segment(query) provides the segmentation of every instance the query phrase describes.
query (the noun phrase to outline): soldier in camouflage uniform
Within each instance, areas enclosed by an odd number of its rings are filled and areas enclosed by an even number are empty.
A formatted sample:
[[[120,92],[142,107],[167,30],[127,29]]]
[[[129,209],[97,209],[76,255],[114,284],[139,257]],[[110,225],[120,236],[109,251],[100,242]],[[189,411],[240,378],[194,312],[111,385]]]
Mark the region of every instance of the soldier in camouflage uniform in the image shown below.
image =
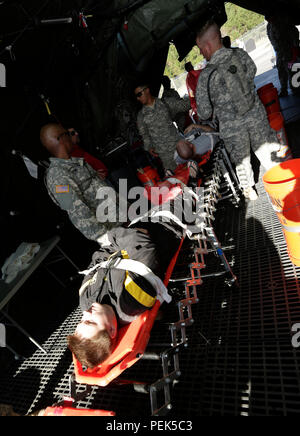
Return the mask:
[[[144,142],[145,149],[155,156],[157,152],[166,170],[173,170],[177,167],[174,158],[174,154],[176,150],[176,145],[184,140],[173,123],[176,115],[189,111],[190,107],[190,101],[186,99],[165,98],[164,101],[152,96],[148,85],[147,84],[136,87],[135,91],[136,97],[143,106],[138,115],[137,122],[138,128]]]
[[[283,97],[288,95],[288,81],[292,79],[289,73],[288,64],[292,59],[293,56],[292,51],[293,47],[299,47],[299,32],[297,28],[287,16],[277,15],[271,16],[265,16],[268,22],[267,29],[267,33],[270,41],[276,53],[277,59],[277,66],[279,78],[281,85],[281,91],[280,96]]]
[[[219,27],[214,23],[209,23],[198,33],[197,43],[201,53],[209,62],[208,66],[203,70],[197,86],[196,97],[199,117],[203,120],[208,119],[214,114],[219,119],[220,136],[224,141],[227,150],[236,168],[240,183],[246,198],[253,200],[257,199],[257,194],[253,188],[255,184],[250,155],[250,146],[266,170],[270,169],[282,160],[276,156],[280,148],[276,134],[270,127],[265,110],[255,90],[254,80],[257,70],[256,66],[248,54],[243,49],[228,49],[223,46]]]
[[[101,210],[101,200],[96,198],[99,189],[110,188],[109,192],[113,192],[113,188],[109,186],[105,180],[101,180],[96,171],[85,162],[83,158],[71,158],[72,146],[72,142],[69,133],[62,126],[55,124],[48,124],[41,129],[41,142],[54,157],[50,158],[50,166],[47,171],[46,182],[49,194],[53,201],[63,210],[67,212],[72,223],[85,237],[103,244],[106,239],[107,231],[121,224],[116,220],[117,216],[119,203],[117,194],[113,195],[111,209],[117,212],[110,217],[109,222],[99,222],[96,215],[99,207]],[[106,200],[105,206],[109,205]]]
[[[170,98],[176,99],[180,101],[182,100],[179,94],[175,89],[171,87],[171,81],[169,77],[167,76],[163,76],[162,82],[163,88],[164,86],[164,91],[162,95],[162,101],[166,101],[166,105],[168,100]],[[185,128],[186,120],[186,114],[182,112],[176,115],[175,114],[174,120],[176,123],[181,132],[183,132]]]

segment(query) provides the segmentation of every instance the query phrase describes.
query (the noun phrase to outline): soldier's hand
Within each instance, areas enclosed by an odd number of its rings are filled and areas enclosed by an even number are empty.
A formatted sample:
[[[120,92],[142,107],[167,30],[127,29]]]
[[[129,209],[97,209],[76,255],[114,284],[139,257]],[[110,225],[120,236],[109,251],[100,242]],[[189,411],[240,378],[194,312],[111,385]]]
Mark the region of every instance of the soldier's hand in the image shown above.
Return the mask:
[[[184,132],[184,134],[186,134],[190,132],[196,128],[197,128],[197,125],[196,124],[192,124],[186,128]]]
[[[181,141],[180,139],[176,145],[177,150],[180,149],[181,145],[182,146],[188,145],[191,149],[193,146],[193,144],[189,141],[185,139],[182,139]]]
[[[174,176],[174,172],[172,170],[168,169],[166,170],[165,171],[165,175],[166,179],[168,177],[173,177]]]

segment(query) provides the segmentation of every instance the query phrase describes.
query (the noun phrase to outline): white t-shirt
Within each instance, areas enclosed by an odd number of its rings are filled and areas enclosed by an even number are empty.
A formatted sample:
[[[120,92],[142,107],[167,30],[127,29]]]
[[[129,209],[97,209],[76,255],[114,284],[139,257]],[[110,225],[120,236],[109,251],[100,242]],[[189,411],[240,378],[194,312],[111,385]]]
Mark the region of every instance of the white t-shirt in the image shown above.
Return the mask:
[[[201,156],[205,154],[210,151],[213,151],[215,145],[219,139],[218,135],[210,133],[205,132],[201,129],[196,129],[198,130],[194,130],[184,137],[185,139],[192,143],[196,146],[196,154]],[[175,151],[174,158],[175,162],[179,165],[188,162],[185,160],[179,156],[177,151]],[[201,136],[195,137],[195,133],[198,133],[201,132]]]

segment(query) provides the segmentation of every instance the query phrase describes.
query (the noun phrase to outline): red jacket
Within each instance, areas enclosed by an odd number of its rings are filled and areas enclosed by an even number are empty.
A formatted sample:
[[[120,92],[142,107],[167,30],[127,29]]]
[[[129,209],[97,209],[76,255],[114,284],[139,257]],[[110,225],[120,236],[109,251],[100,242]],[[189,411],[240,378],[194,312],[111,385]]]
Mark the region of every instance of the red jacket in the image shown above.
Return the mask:
[[[105,176],[106,178],[108,174],[108,170],[106,166],[98,159],[94,157],[77,145],[75,145],[72,152],[72,157],[77,157],[84,158],[84,159],[92,168],[98,172],[100,170],[105,172]]]
[[[197,105],[195,95],[196,97],[196,90],[200,74],[202,71],[202,69],[198,70],[193,70],[188,73],[186,80],[186,84],[191,103],[191,107],[192,107],[194,113],[197,113]]]

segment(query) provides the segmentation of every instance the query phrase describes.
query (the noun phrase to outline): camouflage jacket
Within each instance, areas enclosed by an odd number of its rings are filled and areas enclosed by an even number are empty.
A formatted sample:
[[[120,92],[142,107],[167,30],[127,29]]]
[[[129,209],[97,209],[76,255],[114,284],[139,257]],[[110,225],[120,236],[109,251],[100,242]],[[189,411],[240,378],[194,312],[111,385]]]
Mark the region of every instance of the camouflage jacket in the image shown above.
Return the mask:
[[[162,97],[162,101],[163,100],[171,98],[174,98],[180,100],[181,98],[179,94],[175,89],[171,88],[169,89],[164,90]]]
[[[173,123],[177,114],[189,111],[190,107],[190,103],[189,99],[185,99],[165,98],[164,100],[156,99],[153,106],[144,106],[138,115],[137,122],[138,128],[144,142],[144,146],[147,151],[152,148],[158,153],[164,165],[165,169],[175,169],[176,165],[174,157],[177,142],[182,138],[179,132]]]
[[[232,53],[231,49],[221,48],[211,58],[209,65],[213,64],[218,67],[218,70],[213,72],[208,68],[204,69],[199,78],[196,93],[196,98],[199,118],[203,120],[207,120],[213,115],[218,118],[220,127],[220,135],[223,139],[234,136],[235,132],[239,131],[245,122],[251,119],[264,122],[266,118],[266,111],[257,94],[255,88],[254,79],[256,74],[257,68],[250,56],[243,49],[235,49],[237,54],[245,68],[245,73],[248,80],[248,87],[253,90],[251,93],[251,100],[254,102],[252,108],[242,116],[237,114],[236,110],[233,104],[232,94],[237,91],[234,89],[228,90],[226,83],[221,74],[221,67],[222,63],[228,60]]]
[[[68,160],[64,159],[50,158],[50,166],[47,171],[46,182],[49,194],[53,201],[63,210],[67,212],[71,221],[78,230],[86,237],[91,240],[96,240],[112,228],[121,225],[117,222],[110,222],[100,223],[96,218],[97,209],[101,204],[101,200],[96,199],[97,193],[99,189],[108,187],[107,183],[100,179],[96,171],[85,162],[83,158],[72,158]],[[118,203],[118,198],[116,194],[117,201]]]

